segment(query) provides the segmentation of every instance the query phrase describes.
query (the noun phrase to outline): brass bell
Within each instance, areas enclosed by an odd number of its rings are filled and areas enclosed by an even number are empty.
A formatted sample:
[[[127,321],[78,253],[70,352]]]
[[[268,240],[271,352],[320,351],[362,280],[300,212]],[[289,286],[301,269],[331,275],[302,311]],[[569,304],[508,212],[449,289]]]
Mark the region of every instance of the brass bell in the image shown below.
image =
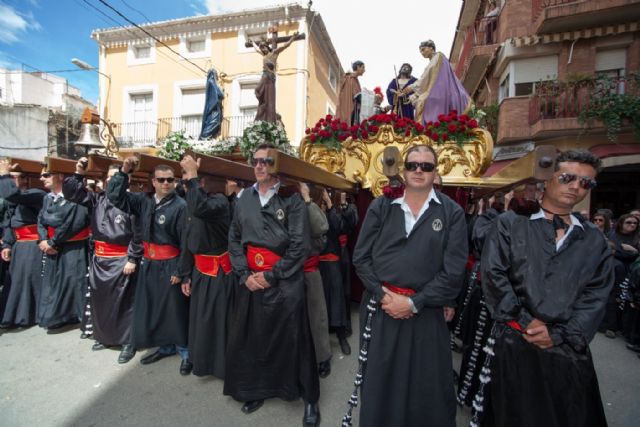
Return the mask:
[[[99,134],[99,130],[98,125],[93,124],[89,123],[82,123],[81,127],[81,131],[80,138],[74,144],[78,146],[84,147],[87,153],[92,149],[104,149],[104,144],[100,142]]]

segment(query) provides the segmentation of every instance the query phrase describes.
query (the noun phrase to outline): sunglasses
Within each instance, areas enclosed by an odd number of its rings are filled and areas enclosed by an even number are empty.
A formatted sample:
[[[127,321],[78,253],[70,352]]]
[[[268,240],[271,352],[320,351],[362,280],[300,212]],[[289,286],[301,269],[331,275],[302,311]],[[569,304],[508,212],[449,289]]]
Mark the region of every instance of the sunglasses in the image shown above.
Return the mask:
[[[558,176],[558,182],[561,184],[569,184],[579,178],[579,183],[581,188],[588,190],[595,188],[598,185],[595,179],[588,177],[578,177],[577,175],[568,173],[563,173]]]
[[[409,162],[405,162],[404,166],[406,170],[411,171],[416,171],[420,166],[420,169],[424,172],[431,172],[435,169],[435,165],[434,163],[426,162],[415,162],[407,161]]]
[[[251,159],[251,164],[254,168],[255,167],[259,165],[264,166],[273,166],[274,164],[274,159],[270,157],[260,158],[255,157]]]
[[[155,180],[159,183],[164,184],[165,182],[170,183],[175,183],[173,182],[177,179],[174,177],[155,177],[154,180]]]
[[[596,222],[603,222],[604,224],[605,220],[602,218],[595,218],[591,221]]]
[[[637,227],[638,223],[639,222],[633,221],[626,221],[625,220],[624,225],[636,225]]]
[[[52,173],[43,173],[39,176],[41,176],[41,178],[50,178],[52,175]]]

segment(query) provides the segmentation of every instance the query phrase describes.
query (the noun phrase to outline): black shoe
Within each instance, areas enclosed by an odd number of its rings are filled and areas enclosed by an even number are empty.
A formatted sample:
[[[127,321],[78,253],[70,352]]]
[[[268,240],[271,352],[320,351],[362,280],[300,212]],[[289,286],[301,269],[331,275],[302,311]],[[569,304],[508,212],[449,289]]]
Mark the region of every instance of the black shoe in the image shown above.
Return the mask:
[[[80,336],[80,339],[87,339],[93,335],[91,334],[89,334],[85,332],[82,332]]]
[[[4,323],[0,323],[0,329],[10,329],[14,326],[10,323],[6,322]]]
[[[330,360],[326,360],[328,361],[321,362],[319,363],[318,368],[318,374],[320,378],[325,378],[329,376],[331,372],[331,365]]]
[[[119,356],[118,359],[118,363],[120,364],[124,364],[128,362],[135,356],[136,352],[132,345],[128,344],[128,345],[123,346]]]
[[[303,427],[317,427],[320,423],[320,412],[317,403],[305,403],[305,406],[303,420]]]
[[[141,364],[145,365],[154,363],[164,358],[172,356],[175,354],[167,354],[161,353],[158,349],[157,351],[153,353],[142,358],[140,361]]]
[[[339,337],[339,342],[341,350],[344,355],[350,355],[351,353],[351,348],[347,340],[343,337]]]
[[[639,352],[640,354],[640,345],[636,344],[633,344],[630,343],[626,344],[627,349],[632,350],[630,351]]]
[[[186,376],[191,374],[193,367],[193,366],[192,362],[188,359],[184,359],[181,363],[179,371],[181,375]]]
[[[263,406],[264,402],[264,400],[255,400],[253,401],[247,401],[242,407],[242,412],[246,414],[249,414],[256,411],[261,407]]]
[[[97,341],[93,344],[92,349],[94,351],[98,351],[102,350],[107,349],[107,346]]]

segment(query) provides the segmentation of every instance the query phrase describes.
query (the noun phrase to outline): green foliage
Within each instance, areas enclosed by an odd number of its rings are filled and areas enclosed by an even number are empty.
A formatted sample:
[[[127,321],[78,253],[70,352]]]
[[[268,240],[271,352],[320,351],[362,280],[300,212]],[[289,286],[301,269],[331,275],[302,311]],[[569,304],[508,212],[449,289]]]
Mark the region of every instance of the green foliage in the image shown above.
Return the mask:
[[[172,160],[180,161],[186,149],[192,148],[185,136],[185,131],[170,132],[162,142],[162,146],[158,154],[161,157]]]
[[[474,106],[469,112],[469,116],[476,118],[479,122],[479,126],[485,129],[490,132],[494,141],[497,141],[498,129],[499,105],[496,103],[490,105],[479,107]]]
[[[244,130],[242,138],[240,140],[240,151],[245,158],[250,159],[257,147],[262,144],[272,144],[281,151],[292,155],[296,155],[295,149],[290,144],[285,131],[280,127],[273,123],[264,121],[257,121]]]

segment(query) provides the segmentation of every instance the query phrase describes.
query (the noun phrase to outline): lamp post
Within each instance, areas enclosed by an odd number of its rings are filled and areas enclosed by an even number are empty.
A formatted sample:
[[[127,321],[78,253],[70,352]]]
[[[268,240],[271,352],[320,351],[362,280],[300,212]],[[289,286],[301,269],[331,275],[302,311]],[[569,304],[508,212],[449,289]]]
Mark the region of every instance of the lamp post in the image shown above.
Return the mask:
[[[77,58],[72,58],[71,62],[79,68],[83,70],[94,71],[108,80],[108,86],[106,92],[106,96],[107,98],[109,93],[111,84],[111,80],[110,76],[102,72],[97,68],[92,66],[86,62]],[[100,93],[99,100],[99,106],[98,106],[101,117],[104,116],[104,105],[102,105],[103,99]]]

